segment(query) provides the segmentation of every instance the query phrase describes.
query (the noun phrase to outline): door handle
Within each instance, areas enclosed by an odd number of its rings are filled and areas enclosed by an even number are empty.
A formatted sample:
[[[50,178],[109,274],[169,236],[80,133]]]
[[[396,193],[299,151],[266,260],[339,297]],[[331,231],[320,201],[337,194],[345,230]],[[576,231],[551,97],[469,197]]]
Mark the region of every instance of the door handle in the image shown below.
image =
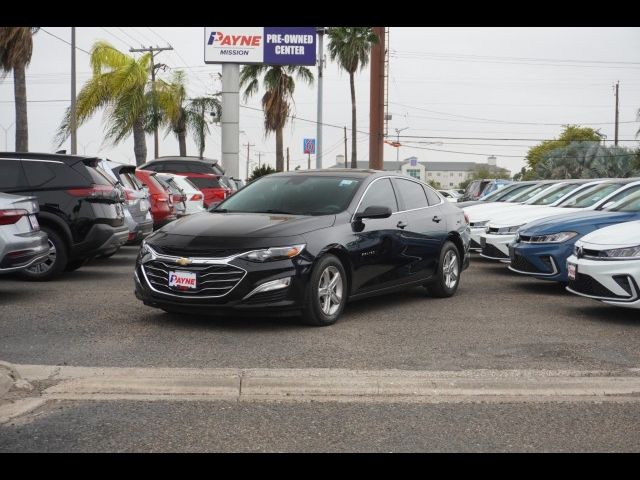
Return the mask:
[[[402,221],[399,221],[397,224],[397,228],[399,228],[404,229],[407,225],[408,224]]]
[[[436,215],[432,219],[433,222],[439,223],[442,219]]]

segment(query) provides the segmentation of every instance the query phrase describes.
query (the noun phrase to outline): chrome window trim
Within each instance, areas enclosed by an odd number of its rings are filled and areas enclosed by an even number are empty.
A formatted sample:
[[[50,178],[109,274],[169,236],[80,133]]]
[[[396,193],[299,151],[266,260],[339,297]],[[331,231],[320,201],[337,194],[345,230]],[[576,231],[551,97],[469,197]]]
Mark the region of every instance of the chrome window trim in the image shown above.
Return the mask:
[[[365,190],[360,198],[352,215],[349,223],[353,223],[355,216],[358,211],[360,206],[370,187],[376,182],[383,179],[398,179],[410,181],[419,185],[423,187],[423,183],[412,178],[403,177],[396,175],[389,175],[376,178],[368,184]],[[427,205],[426,207],[422,207],[414,209],[404,210],[399,210],[396,212],[392,212],[391,216],[392,215],[409,212],[421,210],[438,206],[442,205],[445,201],[441,195],[435,190],[436,194],[440,199],[440,203],[433,205]],[[399,207],[399,199],[395,198],[398,202],[398,209]],[[428,203],[428,200],[425,193],[425,199]]]

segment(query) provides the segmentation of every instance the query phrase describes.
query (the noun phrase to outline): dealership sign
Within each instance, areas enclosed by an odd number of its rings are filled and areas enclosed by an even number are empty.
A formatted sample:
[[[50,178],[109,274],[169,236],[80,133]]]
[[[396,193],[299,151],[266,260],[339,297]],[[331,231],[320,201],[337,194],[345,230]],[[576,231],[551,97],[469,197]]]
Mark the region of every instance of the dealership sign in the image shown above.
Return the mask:
[[[204,63],[266,64],[271,65],[316,65],[316,27],[205,27]]]

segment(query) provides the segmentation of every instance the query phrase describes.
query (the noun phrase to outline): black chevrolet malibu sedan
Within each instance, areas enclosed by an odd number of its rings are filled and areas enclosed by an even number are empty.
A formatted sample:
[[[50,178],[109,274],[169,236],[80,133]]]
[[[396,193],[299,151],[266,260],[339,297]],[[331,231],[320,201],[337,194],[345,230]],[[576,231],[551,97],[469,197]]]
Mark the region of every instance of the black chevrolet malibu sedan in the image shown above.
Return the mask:
[[[209,211],[189,216],[169,224],[147,238],[137,259],[135,274],[135,295],[147,305],[175,313],[223,314],[243,311],[258,315],[271,313],[300,315],[305,323],[321,326],[333,324],[340,316],[348,300],[383,294],[420,285],[433,297],[450,297],[457,291],[461,273],[469,264],[469,227],[463,211],[442,199],[435,190],[411,177],[374,170],[331,169],[319,171],[301,171],[273,174],[258,179]]]

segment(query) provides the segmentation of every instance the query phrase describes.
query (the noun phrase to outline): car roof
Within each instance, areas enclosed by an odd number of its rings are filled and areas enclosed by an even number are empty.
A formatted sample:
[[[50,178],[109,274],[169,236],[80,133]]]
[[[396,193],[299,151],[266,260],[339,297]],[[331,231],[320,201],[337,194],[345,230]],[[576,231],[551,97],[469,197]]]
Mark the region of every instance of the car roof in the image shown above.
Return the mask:
[[[185,157],[177,156],[162,156],[149,161],[139,167],[153,164],[167,162],[167,161],[176,162],[194,163],[210,165],[218,164],[218,160],[214,159],[194,157],[190,157],[186,156]]]
[[[4,157],[5,158],[31,159],[40,160],[48,160],[59,161],[67,163],[75,163],[79,161],[87,162],[98,162],[102,160],[101,158],[93,156],[86,156],[66,154],[33,152],[0,152],[0,158]]]

